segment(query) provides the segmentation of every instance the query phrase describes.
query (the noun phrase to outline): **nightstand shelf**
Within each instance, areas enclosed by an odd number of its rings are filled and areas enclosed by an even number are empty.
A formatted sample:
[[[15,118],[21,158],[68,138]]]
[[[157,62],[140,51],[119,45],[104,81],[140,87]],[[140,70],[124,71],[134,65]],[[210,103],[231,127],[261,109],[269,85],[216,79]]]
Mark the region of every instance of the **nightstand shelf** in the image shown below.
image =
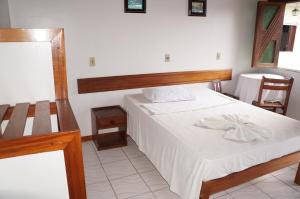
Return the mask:
[[[108,107],[92,108],[91,112],[92,120],[92,132],[95,144],[98,150],[102,150],[114,148],[118,147],[127,146],[127,134],[126,130],[127,126],[127,113],[123,110],[121,106],[110,106]],[[118,131],[98,134],[99,130],[110,129],[114,128],[118,128]]]

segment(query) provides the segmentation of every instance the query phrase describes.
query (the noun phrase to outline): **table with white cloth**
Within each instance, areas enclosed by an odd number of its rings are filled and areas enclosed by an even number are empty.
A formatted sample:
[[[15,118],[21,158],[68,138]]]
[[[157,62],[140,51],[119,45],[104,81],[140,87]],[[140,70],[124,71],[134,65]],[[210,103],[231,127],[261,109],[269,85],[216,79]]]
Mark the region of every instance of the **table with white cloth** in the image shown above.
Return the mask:
[[[260,74],[254,73],[252,74],[241,74],[238,81],[237,87],[235,92],[235,96],[238,96],[241,101],[251,104],[254,100],[258,100],[258,97],[261,83],[263,76],[267,78],[278,79],[284,79],[284,77],[280,75],[274,74]],[[282,102],[284,98],[284,94],[286,94],[282,91],[277,91],[265,90],[263,93],[262,97],[262,101],[268,101],[275,102],[277,101]]]

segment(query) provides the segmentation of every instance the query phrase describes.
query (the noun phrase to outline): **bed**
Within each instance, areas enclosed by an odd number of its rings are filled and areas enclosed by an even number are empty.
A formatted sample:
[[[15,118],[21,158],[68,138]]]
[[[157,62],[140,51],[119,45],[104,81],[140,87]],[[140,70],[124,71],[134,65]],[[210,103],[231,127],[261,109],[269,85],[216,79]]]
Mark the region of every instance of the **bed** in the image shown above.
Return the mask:
[[[0,159],[10,158],[35,154],[62,150],[64,155],[65,169],[67,176],[67,180],[69,195],[69,199],[85,199],[86,195],[84,175],[82,155],[81,140],[80,130],[68,99],[68,92],[66,72],[64,36],[64,29],[0,29],[0,42],[50,42],[52,53],[53,72],[54,80],[55,100],[51,101],[44,99],[35,103],[25,102],[14,105],[8,104],[0,104]],[[23,133],[29,118],[33,121],[32,127],[32,131]],[[51,117],[57,121],[57,129],[51,128]],[[1,127],[3,122],[7,124],[1,133]],[[22,89],[22,85],[20,85],[20,90]]]
[[[149,158],[169,184],[172,191],[178,194],[183,199],[208,199],[213,194],[291,165],[300,162],[300,122],[244,103],[207,89],[201,89],[192,90],[199,95],[200,102],[186,102],[174,103],[174,102],[152,105],[142,94],[128,95],[124,97],[124,106],[128,114],[128,133],[134,140],[137,144],[140,150]],[[219,115],[224,113],[229,114],[246,114],[253,122],[266,127],[271,128],[273,134],[271,139],[264,141],[251,142],[247,143],[236,142],[224,139],[221,132],[214,130],[198,128],[194,124],[203,117]],[[294,182],[300,184],[299,168]]]

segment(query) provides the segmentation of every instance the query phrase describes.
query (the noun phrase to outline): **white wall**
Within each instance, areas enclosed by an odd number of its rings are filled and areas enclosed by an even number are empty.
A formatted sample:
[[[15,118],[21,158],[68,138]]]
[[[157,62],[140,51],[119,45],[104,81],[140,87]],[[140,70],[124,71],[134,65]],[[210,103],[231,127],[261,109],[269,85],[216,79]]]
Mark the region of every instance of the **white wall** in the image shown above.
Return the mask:
[[[67,199],[69,198],[68,192],[68,188],[65,168],[64,157],[63,151],[57,151],[51,152],[37,154],[4,159],[0,159],[0,198],[3,199]]]
[[[50,1],[32,0],[21,1],[17,0],[10,0],[11,23],[13,27],[38,28],[61,27],[65,28],[69,89],[70,98],[83,135],[90,135],[90,107],[122,104],[123,94],[139,92],[139,90],[122,91],[77,95],[77,78],[145,73],[212,69],[222,69],[233,68],[234,75],[250,70],[256,10],[256,0],[208,0],[208,17],[187,17],[187,0],[147,0],[147,14],[124,14],[124,0],[54,0]],[[96,68],[88,68],[88,58],[92,56],[96,57]],[[235,86],[234,81],[226,85],[226,90],[232,92]],[[164,63],[164,56],[167,53],[171,55],[171,63]],[[222,52],[222,60],[216,60],[216,52]]]
[[[0,28],[6,28],[10,27],[10,17],[9,13],[8,0],[0,0]]]
[[[34,103],[37,101],[45,100],[47,99],[51,101],[55,100],[53,69],[51,46],[50,42],[17,42],[19,43],[12,42],[7,43],[0,43],[0,65],[1,69],[0,76],[0,89],[2,93],[0,96],[0,104],[9,104],[13,106],[17,103],[28,102]]]
[[[296,36],[295,37],[294,48],[292,52],[287,51],[285,52],[280,52],[279,56],[279,60],[278,67],[283,68],[295,70],[299,70],[300,68],[300,15],[298,16],[293,16],[292,14],[292,10],[296,8],[298,4],[294,3],[290,3],[289,5],[288,3],[285,10],[284,25],[293,25],[297,26]],[[300,9],[300,7],[297,8]]]

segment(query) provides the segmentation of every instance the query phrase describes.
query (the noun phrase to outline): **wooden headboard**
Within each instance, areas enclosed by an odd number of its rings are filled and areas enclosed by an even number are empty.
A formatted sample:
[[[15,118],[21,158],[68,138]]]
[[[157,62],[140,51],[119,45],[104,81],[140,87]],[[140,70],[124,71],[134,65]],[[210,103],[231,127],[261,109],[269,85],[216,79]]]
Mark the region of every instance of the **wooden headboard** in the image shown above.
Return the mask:
[[[196,71],[178,72],[160,73],[144,74],[134,75],[118,76],[104,77],[79,79],[77,79],[78,87],[78,93],[81,94],[87,93],[100,92],[131,89],[151,87],[160,86],[174,85],[181,84],[187,84],[207,82],[214,80],[231,80],[232,76],[232,70],[205,70],[201,71]]]

